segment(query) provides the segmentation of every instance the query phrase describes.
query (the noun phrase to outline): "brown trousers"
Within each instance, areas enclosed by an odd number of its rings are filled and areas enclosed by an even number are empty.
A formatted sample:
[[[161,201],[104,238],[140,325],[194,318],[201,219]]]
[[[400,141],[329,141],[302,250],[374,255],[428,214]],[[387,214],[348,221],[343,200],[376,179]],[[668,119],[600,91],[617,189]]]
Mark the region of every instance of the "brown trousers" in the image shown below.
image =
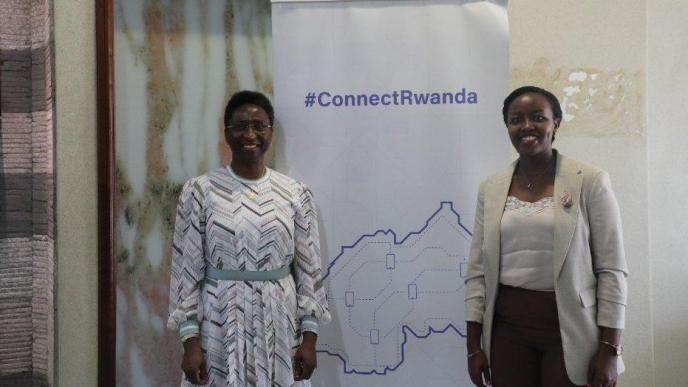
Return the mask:
[[[500,285],[496,303],[492,337],[491,360],[492,381],[494,387],[561,387],[576,386],[569,379],[565,368],[556,301],[554,292],[541,292]]]

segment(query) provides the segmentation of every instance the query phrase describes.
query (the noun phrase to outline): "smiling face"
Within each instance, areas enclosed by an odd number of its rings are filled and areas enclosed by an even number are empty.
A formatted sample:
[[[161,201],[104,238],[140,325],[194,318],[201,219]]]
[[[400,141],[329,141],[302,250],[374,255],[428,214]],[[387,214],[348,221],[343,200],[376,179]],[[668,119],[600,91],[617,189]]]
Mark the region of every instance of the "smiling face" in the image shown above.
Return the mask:
[[[527,93],[520,96],[513,101],[509,107],[507,115],[507,128],[512,143],[520,156],[535,156],[549,154],[552,152],[552,143],[554,134],[558,128],[560,123],[560,118],[554,118],[551,105],[545,97],[537,93]]]
[[[271,143],[273,131],[268,114],[260,107],[254,104],[245,104],[238,107],[232,114],[225,132],[226,141],[232,151],[233,159],[241,162],[250,163],[261,161],[268,149]]]

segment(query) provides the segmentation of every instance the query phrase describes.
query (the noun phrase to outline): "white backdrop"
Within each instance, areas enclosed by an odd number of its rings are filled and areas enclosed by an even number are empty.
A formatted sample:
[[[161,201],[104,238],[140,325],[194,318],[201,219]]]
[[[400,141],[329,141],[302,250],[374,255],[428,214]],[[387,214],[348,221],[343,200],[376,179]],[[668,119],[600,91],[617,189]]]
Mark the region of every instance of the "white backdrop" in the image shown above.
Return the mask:
[[[277,168],[310,185],[319,206],[323,258],[333,323],[321,328],[318,343],[319,366],[312,383],[317,386],[470,386],[466,371],[463,308],[463,269],[467,256],[478,182],[508,163],[510,145],[501,117],[501,103],[508,91],[508,26],[505,2],[467,1],[387,1],[295,2],[273,2],[274,85],[277,128]]]

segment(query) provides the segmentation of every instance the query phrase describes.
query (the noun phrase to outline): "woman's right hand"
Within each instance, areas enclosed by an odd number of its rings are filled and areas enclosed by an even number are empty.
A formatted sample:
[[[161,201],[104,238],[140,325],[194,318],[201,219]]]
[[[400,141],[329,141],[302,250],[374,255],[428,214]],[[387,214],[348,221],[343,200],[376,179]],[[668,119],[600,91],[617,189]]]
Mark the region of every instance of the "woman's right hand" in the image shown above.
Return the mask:
[[[480,387],[487,386],[491,386],[491,379],[489,366],[486,354],[481,350],[480,352],[468,358],[468,369],[471,380],[476,386]]]
[[[184,353],[181,368],[183,369],[186,379],[192,383],[203,385],[207,384],[209,380],[207,370],[206,362],[202,352],[201,346],[198,337],[192,337],[184,341]]]
[[[488,359],[481,346],[482,328],[482,324],[474,321],[467,321],[467,338],[468,368],[469,374],[472,381],[476,386],[482,387],[487,385],[491,385],[491,379]]]

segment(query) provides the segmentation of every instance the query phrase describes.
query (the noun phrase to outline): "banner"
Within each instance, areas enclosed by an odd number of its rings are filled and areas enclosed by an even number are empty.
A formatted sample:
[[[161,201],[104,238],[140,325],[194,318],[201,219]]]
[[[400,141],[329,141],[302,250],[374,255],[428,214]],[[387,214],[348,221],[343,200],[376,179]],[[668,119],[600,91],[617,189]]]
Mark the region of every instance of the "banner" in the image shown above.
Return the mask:
[[[509,86],[508,51],[508,25],[505,3],[481,1],[351,1],[343,2],[273,2],[274,83],[276,114],[276,160],[278,169],[310,185],[319,207],[322,255],[333,322],[320,328],[318,343],[318,368],[313,379],[314,386],[471,386],[466,367],[463,275],[464,277],[479,182],[510,161],[510,145],[501,115],[501,106]]]

